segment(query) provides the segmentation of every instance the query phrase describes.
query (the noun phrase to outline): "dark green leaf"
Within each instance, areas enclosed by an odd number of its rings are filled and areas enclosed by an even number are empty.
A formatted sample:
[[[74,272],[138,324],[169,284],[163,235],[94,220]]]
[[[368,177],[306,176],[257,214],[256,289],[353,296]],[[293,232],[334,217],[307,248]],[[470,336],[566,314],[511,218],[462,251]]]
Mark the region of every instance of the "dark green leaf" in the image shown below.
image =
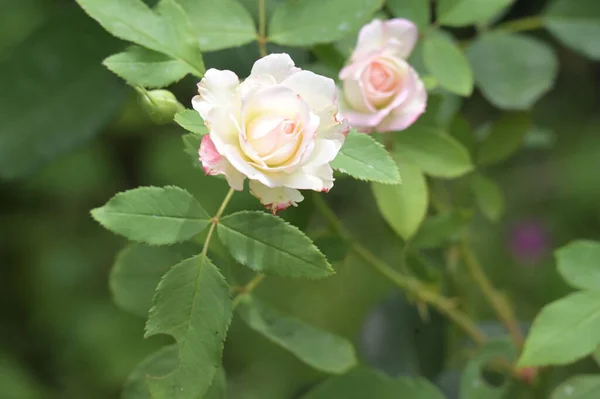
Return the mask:
[[[571,363],[592,353],[600,343],[600,335],[596,332],[600,331],[600,292],[577,292],[546,305],[536,317],[526,341],[524,350],[518,363],[520,367],[533,366],[560,365]]]
[[[585,290],[591,290],[600,291],[600,243],[594,241],[584,240],[578,240],[572,242],[556,251],[556,255],[558,271],[567,282],[574,287]]]
[[[116,303],[123,309],[142,317],[146,318],[151,307],[155,290],[161,278],[171,267],[200,252],[201,248],[191,244],[180,244],[167,247],[152,247],[140,244],[132,244],[120,252],[111,271],[110,280],[110,287]]]
[[[352,343],[345,339],[314,327],[292,316],[284,314],[265,303],[246,294],[241,300],[236,310],[244,321],[254,330],[260,333],[273,342],[292,353],[303,362],[318,370],[330,373],[339,374],[343,373],[357,364],[355,352]]]
[[[551,396],[551,399],[596,399],[600,397],[600,375],[579,375],[570,378],[555,388]]]
[[[334,42],[355,31],[371,20],[375,12],[383,6],[383,0],[331,0],[324,2],[320,0],[288,0],[283,2],[276,8],[269,24],[269,41],[283,45],[300,46]]]
[[[484,22],[492,18],[506,7],[510,5],[514,0],[487,0],[483,1],[479,0],[438,0],[437,12],[438,14],[438,20],[442,25],[453,26],[461,26],[470,25],[479,22]]]
[[[199,150],[202,138],[201,136],[194,134],[187,134],[182,137],[184,144],[184,151],[191,157],[193,166],[198,168],[203,169],[202,163],[199,158]]]
[[[456,240],[471,221],[473,216],[472,211],[462,210],[460,211],[454,211],[437,215],[426,219],[423,223],[412,241],[412,245],[416,248],[423,249],[440,247],[449,242]]]
[[[163,188],[153,187],[143,187],[116,194],[104,207],[92,210],[92,217],[110,231],[124,236],[131,240],[156,245],[171,244],[187,240],[200,233],[210,222],[210,218],[193,196],[183,189],[171,185]]]
[[[256,271],[271,274],[288,277],[321,278],[329,276],[334,272],[324,255],[316,248],[310,239],[296,227],[275,216],[261,212],[245,211],[232,214],[222,218],[217,228],[219,237],[235,259],[242,264]]]
[[[600,60],[600,44],[597,38],[600,37],[600,9],[596,0],[554,0],[550,5],[546,11],[544,18],[547,29],[566,45],[587,56],[596,60]]]
[[[499,32],[482,34],[468,50],[467,54],[472,66],[476,82],[486,99],[499,108],[509,110],[521,110],[530,108],[537,100],[553,87],[558,70],[558,62],[552,49],[545,43],[537,39],[521,35]]]
[[[140,86],[148,88],[158,88],[165,87],[180,80],[189,73],[193,73],[187,65],[164,54],[138,46],[131,46],[127,50],[111,56],[104,60],[103,63],[108,69],[122,78],[128,83],[133,86]]]
[[[343,173],[347,174],[360,180],[373,181],[386,184],[400,184],[401,178],[398,169],[393,160],[389,155],[383,146],[376,141],[369,135],[357,132],[353,130],[348,135],[345,142],[337,156],[331,164],[333,168]]]
[[[505,206],[503,193],[499,187],[490,179],[480,174],[474,174],[471,178],[471,189],[475,198],[475,200],[479,208],[488,219],[495,222],[499,220],[503,215]]]
[[[396,17],[408,19],[417,25],[420,30],[424,29],[429,25],[430,19],[430,5],[428,0],[388,0],[387,5],[390,9],[393,15]]]
[[[524,138],[531,126],[531,120],[527,113],[506,113],[492,127],[490,133],[483,142],[478,152],[477,160],[479,164],[486,165],[493,164],[505,160],[518,150],[521,146]]]
[[[159,283],[146,327],[146,338],[158,334],[168,334],[174,337],[177,342],[179,353],[177,366],[170,374],[148,380],[148,386],[153,397],[180,399],[196,399],[203,396],[209,389],[216,373],[220,366],[223,344],[232,314],[232,305],[228,285],[216,266],[203,254],[183,261],[170,269]]]
[[[431,31],[425,38],[423,52],[424,50],[424,62],[427,69],[437,80],[441,86],[451,92],[464,96],[470,96],[473,90],[473,75],[469,62],[459,47],[454,42],[451,36],[443,34],[441,32]]]
[[[500,367],[512,364],[516,356],[516,351],[512,344],[507,340],[497,340],[489,342],[479,349],[477,353],[469,362],[462,375],[460,385],[460,398],[469,399],[505,399],[511,385],[506,376],[505,381],[499,386],[494,386],[487,382],[483,376],[483,372],[486,367],[496,367],[496,371]]]

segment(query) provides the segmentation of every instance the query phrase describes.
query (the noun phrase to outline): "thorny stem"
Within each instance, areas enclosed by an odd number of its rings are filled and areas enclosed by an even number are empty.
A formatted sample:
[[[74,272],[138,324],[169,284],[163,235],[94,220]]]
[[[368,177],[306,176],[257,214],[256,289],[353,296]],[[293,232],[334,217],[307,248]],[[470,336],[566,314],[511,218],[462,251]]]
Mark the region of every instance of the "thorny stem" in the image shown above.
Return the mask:
[[[474,342],[481,346],[487,339],[485,333],[479,329],[471,319],[464,313],[457,309],[453,301],[427,288],[418,280],[414,278],[403,274],[397,271],[381,260],[375,255],[359,243],[354,241],[349,233],[344,227],[341,222],[323,199],[318,194],[314,194],[314,203],[318,210],[327,220],[333,230],[343,239],[348,242],[354,252],[397,286],[404,291],[414,296],[420,300],[431,305],[454,322],[468,334]]]
[[[523,336],[517,322],[513,311],[511,307],[507,302],[497,291],[493,286],[485,274],[474,252],[464,239],[460,246],[460,250],[463,260],[475,282],[480,288],[489,303],[497,314],[500,321],[504,324],[517,348],[522,348],[524,343]]]
[[[267,43],[266,30],[266,9],[265,0],[258,0],[258,8],[259,24],[257,41],[258,43],[260,56],[263,57],[267,55],[267,51],[266,47]]]

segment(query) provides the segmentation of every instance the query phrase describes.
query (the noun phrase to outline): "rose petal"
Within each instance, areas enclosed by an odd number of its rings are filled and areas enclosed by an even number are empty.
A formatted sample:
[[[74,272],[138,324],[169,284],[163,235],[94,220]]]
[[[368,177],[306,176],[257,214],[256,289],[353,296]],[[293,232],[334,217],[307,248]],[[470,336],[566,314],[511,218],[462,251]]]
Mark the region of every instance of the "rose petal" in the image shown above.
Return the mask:
[[[235,190],[239,191],[243,190],[243,182],[245,178],[241,173],[234,168],[228,160],[219,153],[209,135],[205,135],[202,140],[199,150],[199,158],[202,163],[204,170],[207,175],[216,175],[221,174],[225,176],[228,183]]]
[[[386,22],[376,19],[365,25],[360,31],[356,48],[353,53],[351,58],[353,62],[359,61],[362,59],[382,50],[386,45],[391,44],[395,55],[404,59],[408,57],[414,48],[418,38],[418,31],[416,26],[410,21],[405,19],[398,18],[385,21]]]
[[[291,206],[297,206],[297,203],[301,202],[304,198],[298,190],[285,187],[279,187],[273,188],[267,187],[255,180],[250,180],[249,185],[251,194],[258,198],[262,204],[274,214]]]
[[[313,112],[318,113],[323,109],[331,105],[336,101],[337,93],[335,83],[332,79],[316,74],[310,71],[303,70],[291,76],[282,82],[283,85],[291,89],[300,96],[309,106]]]
[[[300,71],[300,68],[295,67],[294,62],[288,54],[282,53],[280,54],[270,54],[256,61],[253,66],[250,76],[253,77],[261,75],[271,75],[278,84],[287,78]]]
[[[411,88],[404,101],[390,112],[388,116],[377,126],[376,130],[383,132],[404,130],[410,126],[425,112],[428,95],[424,85],[415,71],[411,67],[410,80],[413,82],[407,86]]]
[[[199,112],[203,119],[209,119],[209,113],[212,109],[227,106],[231,106],[236,94],[236,89],[239,84],[239,80],[236,74],[228,70],[208,69],[203,78],[198,85],[198,90],[199,94],[192,99],[192,105],[195,110]]]

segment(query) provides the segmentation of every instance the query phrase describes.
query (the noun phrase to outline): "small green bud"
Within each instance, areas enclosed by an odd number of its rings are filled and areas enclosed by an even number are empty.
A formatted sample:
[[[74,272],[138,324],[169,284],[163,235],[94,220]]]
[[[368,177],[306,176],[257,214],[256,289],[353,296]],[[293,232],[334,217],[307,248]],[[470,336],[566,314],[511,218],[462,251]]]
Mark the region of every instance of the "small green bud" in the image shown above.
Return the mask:
[[[175,114],[186,109],[183,105],[179,103],[174,94],[167,90],[146,90],[142,88],[135,88],[140,94],[140,101],[142,106],[154,123],[161,124],[167,124],[172,122]]]

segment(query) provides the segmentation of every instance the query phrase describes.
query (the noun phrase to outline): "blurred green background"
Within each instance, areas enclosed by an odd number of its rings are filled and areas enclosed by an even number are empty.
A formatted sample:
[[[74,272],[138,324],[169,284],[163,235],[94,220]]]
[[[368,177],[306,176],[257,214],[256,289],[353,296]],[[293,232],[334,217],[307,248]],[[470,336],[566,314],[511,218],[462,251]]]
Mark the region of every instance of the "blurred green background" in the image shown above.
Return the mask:
[[[117,308],[111,299],[108,278],[115,255],[125,242],[97,225],[89,215],[89,210],[106,202],[115,192],[143,185],[179,185],[194,193],[209,212],[214,211],[227,189],[224,180],[205,177],[183,152],[182,130],[174,125],[158,127],[149,120],[139,106],[135,92],[101,66],[102,59],[124,47],[68,0],[0,0],[0,283],[0,399],[54,398],[93,399],[118,398],[129,371],[145,356],[169,341],[157,338],[143,340],[144,321]],[[570,291],[555,272],[552,250],[575,238],[600,239],[600,106],[598,97],[600,66],[561,46],[545,33],[533,33],[554,45],[561,63],[557,86],[532,109],[535,128],[528,135],[522,152],[487,173],[499,181],[507,199],[507,215],[496,226],[478,216],[474,222],[477,250],[494,283],[509,294],[525,326],[542,305]],[[336,242],[325,239],[317,242],[335,263],[338,275],[320,282],[302,282],[270,278],[258,289],[259,294],[306,321],[351,338],[358,346],[362,360],[391,374],[422,375],[442,385],[450,399],[455,397],[461,361],[448,357],[447,321],[432,313],[429,322],[423,322],[414,306]],[[283,399],[296,397],[322,377],[237,321],[232,324],[224,357],[231,398]],[[364,243],[390,261],[398,258],[400,244],[379,215],[366,184],[345,179],[339,180],[328,198]],[[259,53],[255,44],[204,55],[207,67],[228,68],[245,77]],[[472,287],[455,275],[452,288],[474,305],[469,310],[490,333],[502,331]],[[497,112],[478,93],[464,102],[462,112],[477,129],[497,117]],[[307,199],[300,208],[282,213],[291,222],[316,232],[322,224]],[[544,0],[518,0],[504,19],[537,14],[546,5]],[[567,368],[557,368],[549,378],[552,387],[575,371],[597,371],[592,362],[584,361]],[[186,107],[195,93],[195,79],[187,78],[171,88]],[[236,196],[229,210],[258,207],[258,202],[245,193]],[[298,65],[313,65],[316,59],[307,50],[289,50]],[[431,250],[424,261],[434,265],[444,261],[441,254]],[[475,32],[467,29],[454,31],[458,37],[469,38]],[[232,265],[232,272],[243,277],[244,271]]]

